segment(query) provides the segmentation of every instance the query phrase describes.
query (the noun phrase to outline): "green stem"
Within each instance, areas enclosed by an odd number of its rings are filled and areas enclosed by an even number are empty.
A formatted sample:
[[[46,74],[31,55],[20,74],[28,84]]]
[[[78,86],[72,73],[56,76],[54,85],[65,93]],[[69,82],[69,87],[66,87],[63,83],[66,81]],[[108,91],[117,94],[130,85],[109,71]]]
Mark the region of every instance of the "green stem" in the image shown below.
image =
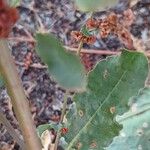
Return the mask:
[[[24,90],[22,86],[21,81],[18,75],[16,67],[12,58],[11,55],[10,51],[8,47],[7,42],[6,40],[0,40],[0,71],[4,79],[8,93],[12,101],[12,103],[17,119],[19,123],[20,128],[22,132],[26,146],[26,150],[41,150],[42,148],[42,146],[40,140],[37,135],[36,130],[33,124],[32,115],[31,115],[29,107],[28,102],[24,93]]]
[[[66,92],[64,96],[64,101],[62,111],[60,122],[61,123],[63,123],[63,120],[66,112],[67,104],[67,98],[69,91],[66,91]],[[61,134],[61,131],[58,131],[55,142],[54,150],[58,150],[57,149],[59,143],[59,139]]]
[[[66,91],[65,96],[64,94],[64,99],[62,111],[61,116],[60,123],[63,123],[63,120],[66,113],[67,103],[67,99],[69,92],[70,91]]]

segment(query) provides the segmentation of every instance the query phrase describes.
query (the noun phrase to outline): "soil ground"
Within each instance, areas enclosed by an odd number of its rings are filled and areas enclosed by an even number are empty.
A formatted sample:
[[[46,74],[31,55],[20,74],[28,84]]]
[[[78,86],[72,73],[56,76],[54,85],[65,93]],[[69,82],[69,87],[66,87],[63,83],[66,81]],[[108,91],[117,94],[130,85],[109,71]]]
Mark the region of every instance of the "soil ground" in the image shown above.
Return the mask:
[[[22,0],[21,5],[17,7],[20,13],[20,18],[18,22],[14,27],[9,39],[10,47],[15,62],[27,97],[29,101],[30,107],[36,126],[53,121],[58,121],[61,114],[61,111],[63,100],[65,90],[58,85],[51,77],[48,73],[46,65],[41,62],[34,49],[33,37],[39,28],[43,28],[49,32],[52,33],[62,41],[65,46],[76,47],[77,45],[72,39],[70,33],[74,30],[80,30],[81,27],[85,22],[89,15],[78,11],[71,0]],[[136,48],[142,51],[150,50],[149,40],[150,34],[150,2],[147,0],[132,0],[136,3],[132,3],[129,1],[120,0],[118,4],[114,8],[108,9],[105,11],[94,13],[93,16],[97,18],[101,18],[111,12],[115,12],[116,14],[123,15],[124,11],[130,8],[135,16],[134,22],[133,22],[128,30],[129,30],[136,44]],[[102,50],[120,51],[123,47],[124,49],[124,45],[115,35],[111,35],[106,38],[97,40],[95,44],[91,46],[85,44],[83,48],[89,49]],[[10,99],[4,86],[0,90],[0,107],[1,109],[17,132],[20,133],[17,121],[13,113],[13,110]],[[0,150],[17,150],[18,146],[14,142],[10,135],[2,124],[0,124]],[[106,57],[105,55],[88,54],[84,57],[90,61],[90,65],[94,65],[97,61]],[[72,97],[74,93],[70,93],[70,96],[68,96],[68,107],[72,102]]]

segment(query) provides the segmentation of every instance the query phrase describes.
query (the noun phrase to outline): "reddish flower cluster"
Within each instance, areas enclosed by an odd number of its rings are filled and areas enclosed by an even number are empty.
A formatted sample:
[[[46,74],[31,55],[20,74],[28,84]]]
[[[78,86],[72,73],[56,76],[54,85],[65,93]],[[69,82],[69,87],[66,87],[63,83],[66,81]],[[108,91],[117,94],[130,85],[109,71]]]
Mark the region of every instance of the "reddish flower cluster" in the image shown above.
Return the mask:
[[[100,35],[101,38],[105,38],[111,33],[112,33],[118,36],[121,41],[127,46],[125,47],[132,48],[132,39],[130,34],[126,28],[127,26],[122,25],[119,23],[117,15],[113,13],[111,13],[107,18],[102,20],[101,18],[100,20],[92,19],[88,20],[86,24],[87,28],[91,29],[95,28],[101,30],[99,31]],[[127,11],[126,14],[129,13],[131,14],[131,11]],[[133,19],[131,19],[130,20],[130,25],[131,23]],[[133,16],[129,17],[131,18],[131,17],[133,18]]]
[[[91,31],[98,30],[101,38],[105,38],[111,33],[112,33],[118,36],[121,41],[125,44],[127,48],[132,48],[132,44],[133,45],[131,36],[129,32],[126,28],[127,25],[125,25],[125,26],[120,23],[118,17],[115,13],[112,13],[104,19],[95,19],[91,18],[87,20],[86,25],[87,30]],[[74,31],[73,30],[72,35],[75,39],[75,40],[79,42],[82,41],[83,43],[92,44],[96,41],[96,37],[92,35],[90,36],[85,36],[82,32]],[[133,20],[133,16],[130,9],[124,14],[127,16],[131,15],[130,16],[130,24],[131,24]]]
[[[86,27],[89,29],[99,28],[99,24],[100,24],[102,20],[98,20],[91,18],[89,19],[88,19],[86,23]]]
[[[6,2],[6,0],[0,0],[0,38],[4,38],[8,37],[9,33],[10,32],[12,27],[16,22],[18,20],[19,16],[17,9],[9,6]]]
[[[110,14],[108,17],[101,22],[99,27],[100,29],[100,36],[103,38],[107,37],[111,32],[116,33],[117,33],[118,20],[116,15],[114,14]]]
[[[78,31],[72,31],[71,36],[72,34],[72,36],[77,42],[81,42],[89,44],[93,44],[96,40],[96,37],[91,35],[89,36],[85,36],[82,32]]]
[[[114,32],[117,26],[117,16],[114,14],[110,14],[107,18],[102,20],[101,18],[100,20],[91,18],[87,20],[86,25],[86,26],[89,30],[92,29],[99,29],[100,31],[100,36],[103,38],[107,37],[110,32]]]

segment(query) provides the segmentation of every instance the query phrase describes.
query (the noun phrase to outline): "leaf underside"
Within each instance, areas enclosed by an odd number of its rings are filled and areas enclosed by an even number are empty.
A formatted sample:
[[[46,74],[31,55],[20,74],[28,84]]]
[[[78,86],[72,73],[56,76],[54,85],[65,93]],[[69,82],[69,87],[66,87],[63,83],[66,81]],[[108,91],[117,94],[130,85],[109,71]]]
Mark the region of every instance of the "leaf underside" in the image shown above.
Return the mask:
[[[20,5],[21,1],[22,0],[9,0],[9,2],[12,7],[16,7]]]
[[[150,88],[146,88],[140,92],[138,96],[133,98],[132,101],[131,107],[129,111],[121,116],[117,117],[117,122],[123,125],[123,129],[120,132],[119,136],[115,137],[112,143],[107,149],[108,150],[149,150],[150,148]]]
[[[79,10],[80,9],[81,11],[85,11],[85,12],[103,10],[107,7],[109,8],[116,5],[118,2],[118,0],[93,0],[95,1],[91,0],[75,0],[76,4]]]
[[[51,124],[42,124],[44,125],[39,125],[37,128],[37,132],[40,137],[44,131],[52,129],[52,128]]]
[[[69,131],[66,137],[66,141],[68,142],[68,146],[67,150],[73,149],[86,150],[102,150],[109,145],[113,138],[113,137],[117,136],[122,127],[122,126],[117,123],[114,119],[115,115],[125,113],[128,109],[128,101],[130,97],[137,94],[140,88],[144,87],[145,81],[147,77],[148,71],[148,62],[145,56],[141,53],[137,52],[123,51],[120,56],[109,57],[105,60],[98,63],[96,67],[93,71],[89,73],[88,80],[87,91],[79,94],[76,94],[74,98],[75,104],[76,102],[75,108],[70,111],[67,116],[68,120],[68,125]]]
[[[48,34],[42,34],[38,33],[36,36],[37,44],[36,49],[38,53],[42,59],[48,66],[49,73],[50,73],[55,80],[56,81],[63,87],[67,89],[72,90],[84,91],[86,86],[86,76],[84,68],[80,61],[78,57],[68,52],[66,52],[61,43],[55,38],[52,35]]]

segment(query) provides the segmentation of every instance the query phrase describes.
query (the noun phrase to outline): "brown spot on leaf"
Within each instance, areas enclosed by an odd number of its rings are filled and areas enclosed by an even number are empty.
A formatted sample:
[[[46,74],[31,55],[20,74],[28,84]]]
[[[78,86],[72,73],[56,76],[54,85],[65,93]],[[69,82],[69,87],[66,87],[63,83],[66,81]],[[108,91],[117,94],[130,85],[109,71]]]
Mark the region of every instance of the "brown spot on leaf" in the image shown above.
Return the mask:
[[[110,110],[111,113],[114,114],[116,110],[115,107],[111,107]]]
[[[83,117],[84,114],[82,110],[79,110],[78,113],[80,117]]]
[[[103,74],[103,78],[106,79],[107,79],[108,75],[108,70],[105,70]]]
[[[82,144],[83,143],[79,142],[77,144],[77,150],[80,150],[82,148]]]
[[[93,141],[90,146],[91,149],[93,149],[97,148],[97,144],[96,141]]]

